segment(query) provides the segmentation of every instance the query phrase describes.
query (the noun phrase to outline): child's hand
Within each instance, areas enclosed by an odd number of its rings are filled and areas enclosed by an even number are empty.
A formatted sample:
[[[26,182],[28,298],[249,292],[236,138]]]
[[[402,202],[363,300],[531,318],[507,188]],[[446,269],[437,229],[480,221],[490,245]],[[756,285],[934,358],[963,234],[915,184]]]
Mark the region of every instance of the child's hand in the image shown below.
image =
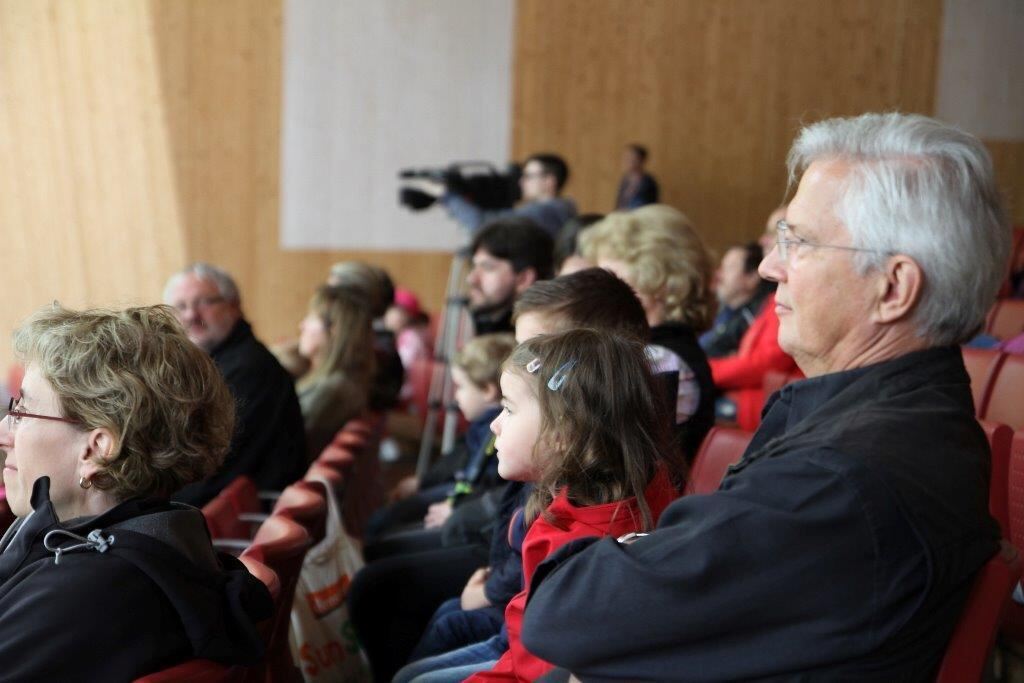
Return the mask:
[[[486,607],[491,604],[485,594],[484,590],[484,586],[490,571],[488,567],[484,567],[475,571],[467,583],[462,593],[460,601],[463,610],[471,610]]]
[[[395,502],[409,497],[417,492],[419,487],[419,481],[417,477],[413,476],[408,476],[399,481],[390,493],[390,501]]]
[[[453,507],[451,503],[447,501],[433,504],[429,506],[427,514],[424,519],[424,525],[426,529],[436,528],[442,526],[451,515]]]

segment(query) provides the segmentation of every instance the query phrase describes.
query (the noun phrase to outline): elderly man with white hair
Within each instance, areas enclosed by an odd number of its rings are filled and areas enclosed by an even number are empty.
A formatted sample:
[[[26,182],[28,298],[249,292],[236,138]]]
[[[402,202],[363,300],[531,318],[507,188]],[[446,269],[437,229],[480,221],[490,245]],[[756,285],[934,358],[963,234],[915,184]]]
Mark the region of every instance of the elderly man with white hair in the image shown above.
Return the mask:
[[[633,540],[581,541],[554,554],[536,573],[522,638],[532,652],[588,680],[928,680],[933,677],[977,572],[999,549],[999,529],[988,512],[989,448],[975,417],[968,379],[958,346],[978,330],[1003,278],[1011,234],[995,189],[990,158],[977,138],[921,115],[869,114],[824,121],[802,129],[789,155],[790,176],[800,184],[778,229],[777,244],[760,265],[762,277],[778,282],[779,342],[809,378],[784,388],[769,400],[760,430],[714,494],[684,497],[667,509],[652,534]]]
[[[228,453],[218,471],[206,479],[188,485],[173,496],[176,501],[203,506],[239,475],[246,475],[262,490],[280,490],[303,476],[307,464],[305,430],[292,378],[269,351],[255,336],[243,313],[239,291],[233,279],[226,271],[210,264],[200,262],[191,264],[170,277],[165,287],[164,302],[172,307],[190,340],[211,356],[226,381],[236,404],[236,427]]]

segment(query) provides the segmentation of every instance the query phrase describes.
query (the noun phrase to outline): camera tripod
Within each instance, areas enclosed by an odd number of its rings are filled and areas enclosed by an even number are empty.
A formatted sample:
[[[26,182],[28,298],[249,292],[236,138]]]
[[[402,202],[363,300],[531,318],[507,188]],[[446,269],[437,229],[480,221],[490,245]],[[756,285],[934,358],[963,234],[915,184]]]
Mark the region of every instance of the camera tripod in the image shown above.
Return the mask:
[[[472,321],[468,313],[468,298],[465,293],[466,281],[465,273],[471,256],[469,247],[463,247],[455,252],[450,268],[446,290],[445,303],[435,337],[435,353],[432,368],[426,415],[416,467],[416,477],[423,478],[429,466],[440,414],[443,409],[444,417],[441,446],[441,454],[448,453],[454,445],[459,418],[458,408],[454,400],[454,389],[449,370],[453,356],[473,334]]]

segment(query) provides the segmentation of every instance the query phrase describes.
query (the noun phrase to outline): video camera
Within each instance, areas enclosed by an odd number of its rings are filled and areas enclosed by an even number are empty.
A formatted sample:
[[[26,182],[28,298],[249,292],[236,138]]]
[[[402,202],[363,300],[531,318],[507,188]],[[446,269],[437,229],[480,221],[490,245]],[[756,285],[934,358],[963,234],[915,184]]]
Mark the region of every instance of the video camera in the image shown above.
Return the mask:
[[[445,168],[425,169],[404,169],[399,172],[399,178],[404,180],[417,179],[427,179],[443,184],[448,192],[461,195],[481,209],[492,210],[511,208],[520,198],[519,180],[522,168],[517,164],[509,164],[503,173],[490,163],[477,161],[453,163]],[[435,203],[435,197],[414,187],[404,186],[399,188],[399,204],[415,211],[425,210]]]

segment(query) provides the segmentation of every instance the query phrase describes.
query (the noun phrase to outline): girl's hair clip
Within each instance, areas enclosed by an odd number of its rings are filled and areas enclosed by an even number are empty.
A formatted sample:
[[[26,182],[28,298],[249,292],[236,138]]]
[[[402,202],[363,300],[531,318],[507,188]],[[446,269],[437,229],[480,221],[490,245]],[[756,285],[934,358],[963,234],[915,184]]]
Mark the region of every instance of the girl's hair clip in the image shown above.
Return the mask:
[[[535,374],[540,368],[542,363],[540,358],[534,358],[525,366],[525,370],[530,374]]]
[[[559,391],[566,381],[569,371],[576,365],[577,361],[575,360],[569,360],[559,367],[548,381],[547,386],[550,391]]]

